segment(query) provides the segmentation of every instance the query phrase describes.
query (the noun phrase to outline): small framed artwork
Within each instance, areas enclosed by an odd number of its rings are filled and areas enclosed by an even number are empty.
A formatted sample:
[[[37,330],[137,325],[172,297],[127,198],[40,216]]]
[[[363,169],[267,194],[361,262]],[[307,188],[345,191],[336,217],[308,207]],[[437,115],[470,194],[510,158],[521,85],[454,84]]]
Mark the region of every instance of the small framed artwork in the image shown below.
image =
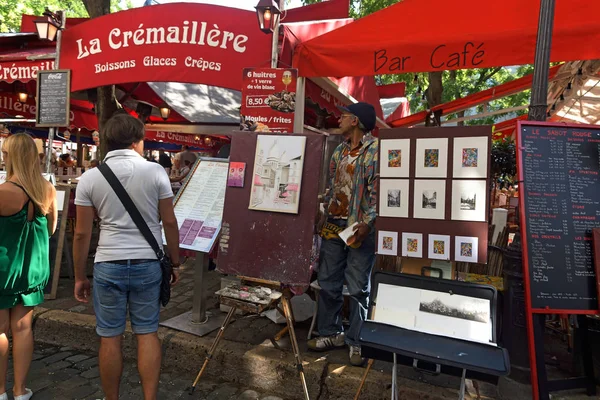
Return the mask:
[[[445,204],[446,180],[414,180],[414,208],[413,217],[423,219],[445,219]]]
[[[468,137],[454,138],[453,165],[453,177],[458,178],[487,178],[488,156],[488,149],[489,137]]]
[[[246,163],[242,162],[229,162],[229,171],[227,185],[231,187],[243,187],[244,183]]]
[[[380,176],[385,177],[408,178],[409,174],[410,146],[410,139],[391,139],[389,140],[380,140],[380,147],[381,154],[380,159]]]
[[[452,183],[452,207],[451,220],[477,221],[486,221],[486,206],[487,180],[454,180]]]
[[[402,248],[401,252],[402,256],[407,257],[423,258],[423,235],[418,233],[408,233],[404,232],[406,233],[402,233]]]
[[[439,235],[430,234],[428,237],[428,259],[446,260],[450,260],[450,236],[446,235]]]
[[[384,217],[398,217],[407,218],[408,216],[409,190],[409,181],[402,179],[380,179],[380,193],[379,216]]]
[[[456,236],[455,239],[455,257],[454,257],[456,261],[464,262],[477,263],[478,261],[478,237],[472,237]]]
[[[431,177],[446,178],[447,176],[448,138],[436,138],[434,139],[417,139],[416,146],[416,161],[415,175],[417,178],[426,177]]]
[[[398,233],[389,231],[378,231],[378,254],[384,255],[388,255],[397,256],[398,252],[397,250],[398,246]]]

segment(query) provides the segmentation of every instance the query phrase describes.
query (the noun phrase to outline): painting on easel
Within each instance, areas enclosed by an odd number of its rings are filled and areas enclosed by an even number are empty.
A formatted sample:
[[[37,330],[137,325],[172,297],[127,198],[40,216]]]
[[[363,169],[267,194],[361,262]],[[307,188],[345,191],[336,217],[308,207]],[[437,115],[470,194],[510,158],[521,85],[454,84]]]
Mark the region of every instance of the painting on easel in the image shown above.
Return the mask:
[[[300,194],[306,136],[290,136],[258,135],[249,208],[251,210],[257,210],[297,214],[300,202]]]

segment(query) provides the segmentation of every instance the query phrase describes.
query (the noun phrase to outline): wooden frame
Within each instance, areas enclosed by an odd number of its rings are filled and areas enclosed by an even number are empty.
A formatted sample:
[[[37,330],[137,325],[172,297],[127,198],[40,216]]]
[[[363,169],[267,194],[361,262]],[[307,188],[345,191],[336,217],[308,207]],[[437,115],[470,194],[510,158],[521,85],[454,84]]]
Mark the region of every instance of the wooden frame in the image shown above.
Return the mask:
[[[54,235],[58,235],[57,245],[54,260],[50,260],[50,267],[51,274],[50,279],[46,287],[50,286],[50,292],[46,294],[46,288],[44,291],[44,300],[51,300],[56,298],[58,286],[58,282],[60,278],[60,274],[65,237],[67,220],[70,195],[71,190],[70,186],[62,186],[60,185],[56,187],[57,192],[62,190],[65,194],[62,209],[59,213],[60,222]]]
[[[70,124],[70,98],[71,76],[71,70],[65,69],[57,69],[51,70],[38,71],[38,76],[36,86],[36,127],[68,127]],[[40,82],[42,82],[41,76],[48,74],[52,74],[54,73],[67,74],[67,87],[66,110],[66,118],[64,123],[55,124],[55,123],[48,124],[46,123],[39,123],[40,119],[40,98],[41,100],[40,91]]]

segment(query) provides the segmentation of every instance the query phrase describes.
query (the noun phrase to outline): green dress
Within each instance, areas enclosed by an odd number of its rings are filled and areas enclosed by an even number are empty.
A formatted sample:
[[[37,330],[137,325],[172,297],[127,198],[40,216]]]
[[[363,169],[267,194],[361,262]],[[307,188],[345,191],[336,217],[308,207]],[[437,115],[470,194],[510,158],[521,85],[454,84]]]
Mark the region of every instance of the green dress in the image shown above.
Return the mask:
[[[20,304],[27,306],[35,306],[41,304],[44,299],[44,289],[48,282],[50,273],[49,252],[49,241],[46,216],[42,215],[36,208],[33,220],[28,221],[28,210],[30,198],[20,211],[10,216],[0,216],[0,309],[8,309]],[[7,181],[18,186],[23,189],[20,185]]]

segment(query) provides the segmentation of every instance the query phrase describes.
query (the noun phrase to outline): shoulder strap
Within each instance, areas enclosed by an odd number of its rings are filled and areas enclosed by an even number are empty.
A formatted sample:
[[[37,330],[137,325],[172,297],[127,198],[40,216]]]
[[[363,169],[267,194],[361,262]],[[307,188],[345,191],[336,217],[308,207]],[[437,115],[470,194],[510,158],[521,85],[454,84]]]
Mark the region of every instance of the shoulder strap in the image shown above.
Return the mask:
[[[127,211],[135,224],[157,256],[159,261],[164,258],[164,252],[163,252],[147,224],[130,197],[123,186],[114,173],[106,163],[102,163],[98,168],[108,182]]]

